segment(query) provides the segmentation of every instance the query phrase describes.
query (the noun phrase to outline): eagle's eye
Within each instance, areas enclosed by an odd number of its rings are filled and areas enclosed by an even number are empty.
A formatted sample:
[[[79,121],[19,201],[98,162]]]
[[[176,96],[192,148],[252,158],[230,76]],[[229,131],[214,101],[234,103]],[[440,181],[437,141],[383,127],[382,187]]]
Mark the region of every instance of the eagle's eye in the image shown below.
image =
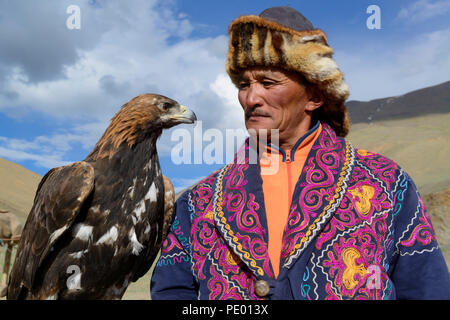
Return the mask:
[[[168,102],[165,102],[161,104],[161,109],[164,111],[168,111],[172,106],[172,104]]]

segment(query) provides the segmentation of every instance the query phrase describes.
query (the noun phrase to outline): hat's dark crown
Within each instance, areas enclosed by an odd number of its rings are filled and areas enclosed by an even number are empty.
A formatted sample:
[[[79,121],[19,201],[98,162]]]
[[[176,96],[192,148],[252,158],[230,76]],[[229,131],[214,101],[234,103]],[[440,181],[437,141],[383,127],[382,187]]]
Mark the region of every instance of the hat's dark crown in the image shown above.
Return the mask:
[[[259,16],[263,18],[280,24],[284,26],[292,29],[298,31],[309,30],[313,30],[314,28],[311,22],[307,19],[299,12],[291,7],[284,6],[275,7],[269,8],[263,11]]]

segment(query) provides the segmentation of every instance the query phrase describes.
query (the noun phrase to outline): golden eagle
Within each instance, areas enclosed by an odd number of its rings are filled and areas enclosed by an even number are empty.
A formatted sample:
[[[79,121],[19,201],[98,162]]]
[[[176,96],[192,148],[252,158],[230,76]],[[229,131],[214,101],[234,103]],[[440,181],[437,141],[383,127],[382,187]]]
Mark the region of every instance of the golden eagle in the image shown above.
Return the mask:
[[[163,96],[151,94],[143,94],[132,99],[120,109],[92,151],[85,160],[65,166],[52,169],[45,175],[38,186],[33,205],[23,230],[7,289],[7,299],[120,299],[131,281],[135,281],[149,270],[168,231],[172,216],[174,201],[174,190],[169,180],[162,175],[155,143],[163,130],[181,123],[193,123],[196,119],[195,114],[175,101]]]

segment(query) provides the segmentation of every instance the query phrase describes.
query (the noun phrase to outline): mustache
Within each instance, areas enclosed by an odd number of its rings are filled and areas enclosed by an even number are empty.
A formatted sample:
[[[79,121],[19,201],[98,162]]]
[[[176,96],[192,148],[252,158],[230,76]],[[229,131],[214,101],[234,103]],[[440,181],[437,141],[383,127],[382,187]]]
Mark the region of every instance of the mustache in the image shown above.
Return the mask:
[[[266,112],[253,108],[250,108],[245,111],[245,116],[246,120],[250,118],[252,116],[263,116],[270,117],[270,114]]]

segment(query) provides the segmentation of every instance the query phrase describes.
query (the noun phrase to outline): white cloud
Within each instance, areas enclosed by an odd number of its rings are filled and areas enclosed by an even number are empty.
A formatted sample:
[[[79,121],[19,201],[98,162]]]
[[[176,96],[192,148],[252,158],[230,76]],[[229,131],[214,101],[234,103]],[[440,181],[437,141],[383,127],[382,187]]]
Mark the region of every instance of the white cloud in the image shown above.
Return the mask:
[[[75,159],[68,159],[68,154],[72,149],[74,145],[80,145],[85,152],[84,157],[88,155],[89,151],[94,145],[96,140],[100,137],[103,130],[107,125],[100,122],[98,123],[91,123],[85,124],[72,128],[70,132],[61,132],[55,133],[45,136],[38,136],[29,140],[4,137],[0,136],[0,157],[7,158],[16,161],[34,161],[37,166],[48,169],[57,166],[65,165],[72,162],[81,160],[81,158]]]
[[[20,13],[31,22],[25,23],[19,32],[31,45],[44,43],[43,35],[31,28],[41,21],[48,24],[46,40],[62,34],[69,37],[63,44],[64,50],[60,53],[55,45],[46,47],[56,57],[70,51],[72,59],[47,59],[44,55],[32,63],[26,64],[33,52],[25,53],[16,59],[14,68],[7,68],[0,92],[0,111],[19,117],[30,109],[41,114],[73,120],[73,126],[64,128],[64,132],[52,132],[40,137],[21,142],[22,146],[35,145],[40,147],[27,149],[28,155],[45,156],[42,151],[60,161],[65,159],[64,155],[77,143],[87,149],[92,147],[106,127],[109,120],[130,98],[142,93],[158,93],[168,96],[193,109],[206,126],[224,128],[225,123],[216,119],[225,119],[229,110],[224,106],[225,101],[214,93],[210,86],[223,71],[227,45],[227,36],[198,39],[189,39],[193,28],[185,14],[175,12],[171,2],[138,0],[132,2],[114,1],[97,1],[97,7],[92,7],[87,0],[80,3],[82,17],[80,38],[89,37],[89,42],[71,38],[75,31],[66,31],[64,23],[57,27],[54,22],[46,22],[55,9],[49,1],[40,2],[40,6],[36,7],[34,15],[29,11],[34,8],[20,8]],[[170,135],[163,134],[160,151],[164,155],[170,152]],[[56,76],[40,74],[38,66],[43,60]],[[9,20],[1,25],[4,30],[15,30],[11,26],[19,28],[16,22]],[[9,141],[2,147],[20,151],[18,145]],[[4,38],[3,48],[15,39],[13,35]],[[57,18],[65,22],[65,11],[58,10]],[[63,9],[70,1],[64,1],[58,8]],[[234,118],[229,118],[228,124],[234,124]],[[0,65],[6,60],[0,57]],[[90,123],[92,127],[87,127],[84,123]],[[17,21],[23,21],[19,15]]]
[[[237,90],[227,75],[221,72],[216,78],[214,82],[210,84],[210,87],[219,97],[223,99],[226,105],[233,107],[241,108],[239,102],[237,98]]]
[[[203,123],[203,131],[210,129],[244,128],[243,112],[237,99],[237,90],[223,71],[228,41],[227,35],[207,38],[191,38],[194,28],[187,15],[176,10],[173,1],[152,0],[118,1],[98,1],[78,0],[82,16],[80,31],[69,31],[65,26],[65,8],[74,1],[60,0],[56,6],[53,1],[39,1],[25,6],[23,2],[1,2],[0,11],[12,13],[0,19],[0,38],[2,45],[0,56],[0,111],[18,118],[31,110],[47,117],[61,117],[68,123],[73,119],[73,124],[63,129],[57,128],[38,137],[17,141],[11,139],[0,141],[3,156],[32,160],[42,165],[46,162],[41,159],[48,158],[57,163],[78,159],[68,159],[69,152],[80,145],[86,155],[102,134],[112,116],[131,98],[142,93],[159,93],[170,97],[191,108]],[[366,100],[400,94],[431,84],[447,81],[450,68],[450,28],[417,36],[404,42],[377,49],[375,53],[368,48],[361,47],[356,51],[336,50],[336,58],[351,87],[352,99]],[[445,10],[447,2],[418,1],[405,9],[405,15],[420,11],[420,5],[431,13],[438,4]],[[170,141],[171,131],[164,133],[157,145],[161,156],[168,156],[174,143]],[[28,50],[19,50],[26,42]],[[192,131],[192,126],[182,125]]]
[[[30,82],[30,71],[23,67],[11,69],[3,86],[3,92],[17,93],[14,99],[6,95],[0,96],[0,110],[13,105],[27,105],[36,110],[60,117],[87,116],[99,119],[110,118],[120,106],[135,95],[149,91],[162,92],[173,95],[186,91],[186,84],[191,83],[198,87],[209,84],[204,75],[204,68],[211,70],[211,65],[219,66],[221,62],[215,53],[208,53],[209,47],[217,39],[206,39],[195,41],[185,40],[173,45],[168,44],[168,37],[186,37],[193,30],[187,19],[176,19],[167,7],[155,9],[156,1],[139,1],[125,3],[121,1],[104,1],[100,9],[82,8],[82,15],[92,16],[94,10],[96,19],[85,27],[82,23],[81,30],[94,29],[99,25],[106,25],[101,35],[97,36],[97,42],[91,47],[76,47],[71,51],[76,51],[76,59],[61,66],[57,60],[50,69],[62,68],[62,75],[56,79]],[[50,27],[46,36],[50,38],[62,28]],[[57,56],[58,48],[49,48],[51,53]],[[50,2],[43,2],[42,6],[51,6]],[[201,76],[205,79],[200,84],[197,80]],[[24,56],[21,60],[27,60],[29,56]],[[5,47],[9,47],[9,43],[5,42]],[[32,75],[37,79],[41,75]],[[52,61],[46,61],[50,66]],[[30,34],[34,31],[27,29]]]
[[[336,51],[336,59],[350,87],[350,100],[361,100],[365,101],[378,98],[400,95],[424,87],[441,83],[449,80],[450,64],[450,28],[417,35],[400,43],[390,43],[382,47],[370,48],[361,47],[356,51],[348,51],[342,50]]]
[[[214,82],[209,85],[211,89],[221,100],[225,108],[227,108],[227,116],[224,128],[244,128],[244,120],[243,111],[238,99],[238,91],[230,79],[229,76],[221,72],[216,78]]]
[[[450,0],[440,0],[436,1],[426,0],[419,0],[412,3],[408,6],[401,9],[398,15],[398,18],[406,20],[412,22],[424,21],[438,16],[443,15],[450,11]]]
[[[5,148],[5,147],[0,146],[0,157],[9,159],[13,161],[25,161],[30,160],[35,162],[37,166],[44,168],[51,168],[66,165],[71,163],[66,161],[61,161],[61,154],[56,153],[50,154],[40,155],[33,152],[29,152],[23,151],[19,149],[14,149],[10,147]]]

